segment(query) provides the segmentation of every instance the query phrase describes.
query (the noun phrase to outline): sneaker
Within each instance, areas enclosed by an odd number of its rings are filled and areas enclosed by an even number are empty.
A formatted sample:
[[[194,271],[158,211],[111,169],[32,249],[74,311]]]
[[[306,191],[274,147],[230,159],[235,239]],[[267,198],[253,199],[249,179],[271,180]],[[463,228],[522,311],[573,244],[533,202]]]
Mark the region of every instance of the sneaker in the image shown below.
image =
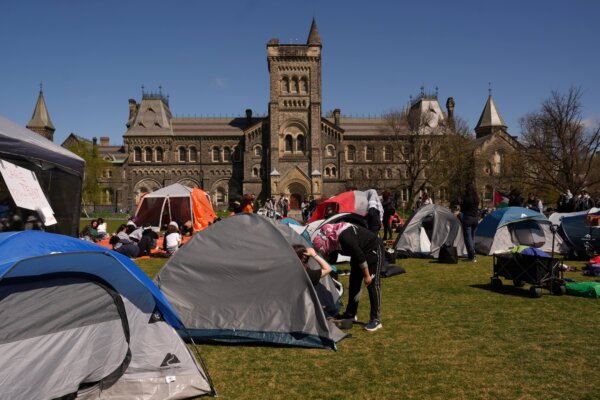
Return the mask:
[[[371,320],[370,320],[368,324],[364,327],[365,330],[371,332],[375,331],[381,328],[382,328],[382,324],[379,320],[375,319]]]
[[[357,317],[348,313],[344,312],[343,314],[339,314],[335,316],[335,320],[347,320],[349,319],[353,321],[357,321]]]

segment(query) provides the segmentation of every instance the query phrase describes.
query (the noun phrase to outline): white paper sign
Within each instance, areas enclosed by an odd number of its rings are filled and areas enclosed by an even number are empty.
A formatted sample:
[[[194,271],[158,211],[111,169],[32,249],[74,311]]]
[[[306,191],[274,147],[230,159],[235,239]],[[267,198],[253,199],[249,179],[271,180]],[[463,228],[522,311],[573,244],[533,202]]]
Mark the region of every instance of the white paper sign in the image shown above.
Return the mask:
[[[31,210],[37,211],[40,217],[44,222],[45,225],[51,225],[56,223],[53,211],[44,194],[41,188],[34,172],[11,163],[4,160],[0,160],[0,171],[15,203],[19,207]]]

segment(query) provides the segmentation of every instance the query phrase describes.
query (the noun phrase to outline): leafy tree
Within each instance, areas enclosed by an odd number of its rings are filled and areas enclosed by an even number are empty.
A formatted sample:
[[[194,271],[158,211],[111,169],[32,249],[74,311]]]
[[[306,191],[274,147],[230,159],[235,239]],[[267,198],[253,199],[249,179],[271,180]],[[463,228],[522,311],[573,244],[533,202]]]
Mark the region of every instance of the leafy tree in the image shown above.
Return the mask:
[[[78,141],[68,147],[68,150],[78,155],[84,159],[86,163],[82,197],[84,202],[87,204],[99,204],[101,200],[102,187],[100,183],[103,173],[106,169],[111,168],[111,164],[99,158],[98,147],[86,141]]]
[[[550,97],[542,102],[541,110],[526,115],[520,120],[524,146],[526,147],[528,168],[524,169],[530,182],[542,186],[547,190],[557,189],[563,192],[570,189],[574,194],[589,186],[600,183],[600,175],[593,173],[593,167],[597,163],[596,156],[600,146],[600,123],[593,126],[586,126],[581,115],[581,88],[572,87],[565,93],[552,91]]]
[[[394,158],[401,165],[404,172],[404,186],[407,190],[409,195],[408,204],[412,205],[420,192],[432,188],[445,188],[449,199],[457,195],[467,181],[472,179],[472,152],[468,151],[472,137],[464,121],[456,118],[454,125],[449,124],[431,111],[422,112],[418,110],[405,108],[401,110],[392,110],[384,115],[384,125],[382,133],[392,136],[392,146],[394,150]]]

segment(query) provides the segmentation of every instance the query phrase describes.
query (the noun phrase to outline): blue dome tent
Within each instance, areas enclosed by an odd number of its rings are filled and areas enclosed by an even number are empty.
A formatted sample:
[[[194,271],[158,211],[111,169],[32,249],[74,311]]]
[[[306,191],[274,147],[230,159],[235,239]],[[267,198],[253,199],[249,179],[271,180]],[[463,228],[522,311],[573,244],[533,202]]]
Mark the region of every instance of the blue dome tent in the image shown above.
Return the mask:
[[[475,233],[475,250],[482,254],[489,255],[508,252],[514,247],[521,245],[539,248],[548,253],[552,252],[553,235],[550,228],[551,223],[543,214],[526,208],[518,207],[509,207],[496,210],[484,218],[479,224]],[[554,239],[554,251],[561,254],[566,250],[560,235],[556,235]]]
[[[115,252],[85,241],[61,235],[36,231],[0,233],[0,317],[3,323],[0,329],[0,351],[5,356],[0,359],[0,392],[12,399],[53,398],[67,396],[112,398],[149,399],[181,399],[214,392],[209,376],[196,361],[174,328],[183,328],[179,317],[155,285],[132,261]]]

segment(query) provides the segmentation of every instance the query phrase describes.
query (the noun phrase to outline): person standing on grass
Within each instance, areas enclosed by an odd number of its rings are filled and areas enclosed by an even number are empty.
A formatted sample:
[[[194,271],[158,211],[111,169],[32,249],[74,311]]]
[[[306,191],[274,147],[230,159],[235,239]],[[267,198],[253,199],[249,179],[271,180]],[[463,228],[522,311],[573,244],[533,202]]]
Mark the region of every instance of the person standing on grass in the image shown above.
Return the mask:
[[[373,189],[370,189],[365,192],[368,202],[368,206],[366,218],[367,223],[369,230],[378,235],[381,228],[384,211],[380,200],[377,191]]]
[[[470,183],[466,185],[465,191],[460,200],[461,220],[463,230],[464,240],[467,248],[468,258],[470,261],[477,262],[476,258],[474,244],[475,230],[478,224],[478,211],[479,199],[474,184]]]
[[[380,272],[384,259],[384,250],[382,242],[376,234],[365,228],[344,222],[332,224],[325,224],[318,232],[313,241],[314,250],[330,255],[337,253],[351,257],[350,263],[351,267],[349,287],[349,298],[345,312],[338,317],[342,319],[356,319],[362,282],[366,285],[369,294],[370,304],[370,320],[364,329],[371,332],[382,328],[380,316],[380,304],[381,300],[380,285]]]
[[[392,238],[391,220],[395,213],[396,212],[394,206],[393,200],[389,191],[384,191],[382,195],[383,199],[382,203],[383,211],[383,227],[384,231],[383,240],[393,239]]]

